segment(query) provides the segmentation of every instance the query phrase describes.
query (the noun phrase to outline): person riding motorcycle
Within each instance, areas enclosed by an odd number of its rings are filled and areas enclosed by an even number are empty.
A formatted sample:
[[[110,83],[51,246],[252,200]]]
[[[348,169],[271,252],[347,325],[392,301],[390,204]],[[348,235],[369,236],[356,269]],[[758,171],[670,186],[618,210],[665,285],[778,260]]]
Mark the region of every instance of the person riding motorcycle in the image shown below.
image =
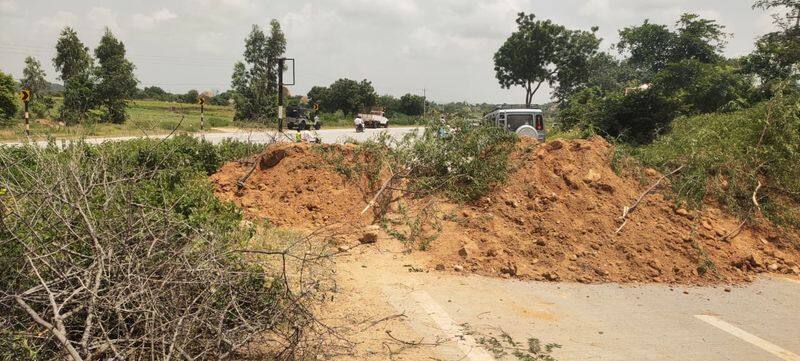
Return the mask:
[[[357,114],[355,120],[354,118],[354,123],[356,131],[357,132],[363,132],[364,130],[364,123],[360,116],[360,115]]]

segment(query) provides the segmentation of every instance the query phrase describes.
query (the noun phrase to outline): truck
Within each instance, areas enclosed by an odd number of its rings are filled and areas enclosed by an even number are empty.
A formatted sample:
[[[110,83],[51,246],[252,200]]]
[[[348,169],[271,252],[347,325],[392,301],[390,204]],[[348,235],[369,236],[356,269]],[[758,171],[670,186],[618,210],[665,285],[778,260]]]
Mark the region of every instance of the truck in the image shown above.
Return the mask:
[[[288,129],[305,130],[312,129],[318,130],[321,128],[322,124],[315,112],[310,114],[309,109],[299,106],[288,106],[286,109],[286,125]]]
[[[377,109],[375,110],[371,110],[367,112],[362,112],[357,115],[364,121],[364,126],[367,128],[377,128],[379,127],[388,128],[388,119],[384,115],[384,111],[381,109]]]

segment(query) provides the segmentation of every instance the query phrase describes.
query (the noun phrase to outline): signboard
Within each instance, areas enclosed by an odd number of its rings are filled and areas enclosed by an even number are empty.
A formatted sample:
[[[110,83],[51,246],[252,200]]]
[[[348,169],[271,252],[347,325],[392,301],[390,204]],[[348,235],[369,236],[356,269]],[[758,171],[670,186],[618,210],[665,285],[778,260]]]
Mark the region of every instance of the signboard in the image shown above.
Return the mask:
[[[23,102],[27,102],[30,101],[31,96],[31,92],[28,90],[21,90],[19,94],[19,96]]]

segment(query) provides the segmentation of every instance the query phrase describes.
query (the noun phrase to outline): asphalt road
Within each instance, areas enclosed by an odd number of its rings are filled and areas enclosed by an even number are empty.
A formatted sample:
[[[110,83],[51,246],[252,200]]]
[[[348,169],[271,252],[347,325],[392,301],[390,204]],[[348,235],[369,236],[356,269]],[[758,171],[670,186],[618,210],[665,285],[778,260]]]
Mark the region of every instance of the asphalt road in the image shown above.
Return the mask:
[[[410,350],[392,355],[393,359],[494,360],[494,356],[478,343],[483,332],[502,330],[523,343],[530,337],[538,338],[543,343],[555,343],[562,346],[551,355],[557,360],[769,360],[800,361],[800,280],[780,278],[761,278],[751,284],[736,286],[696,287],[655,284],[634,285],[531,282],[433,271],[409,272],[409,265],[421,264],[419,258],[379,246],[360,251],[339,263],[339,274],[346,290],[358,293],[354,301],[362,310],[368,307],[387,314],[403,313],[405,322],[391,326],[409,340],[449,340],[432,349]],[[387,356],[378,353],[369,358],[368,353],[360,358],[377,359]],[[480,332],[470,334],[464,326]]]
[[[315,132],[324,143],[342,143],[350,139],[357,141],[363,141],[376,136],[381,133],[385,132],[391,136],[399,138],[407,133],[417,131],[421,127],[391,127],[383,129],[367,129],[362,133],[356,133],[354,129],[347,128],[333,129],[323,129]],[[226,132],[216,132],[203,134],[197,133],[187,133],[195,137],[203,137],[213,143],[219,143],[225,139],[234,139],[244,141],[250,141],[256,143],[266,143],[270,142],[274,139],[293,140],[297,131],[287,130],[284,136],[278,136],[276,131],[271,130],[269,131],[248,131]],[[158,135],[146,136],[111,137],[89,138],[85,139],[87,143],[97,144],[109,141],[121,141],[140,138],[163,139],[167,135]],[[68,139],[56,139],[57,144],[66,143],[73,141]],[[8,142],[3,145],[17,145],[22,144],[22,142]],[[42,146],[48,143],[45,141],[37,141],[36,144]]]

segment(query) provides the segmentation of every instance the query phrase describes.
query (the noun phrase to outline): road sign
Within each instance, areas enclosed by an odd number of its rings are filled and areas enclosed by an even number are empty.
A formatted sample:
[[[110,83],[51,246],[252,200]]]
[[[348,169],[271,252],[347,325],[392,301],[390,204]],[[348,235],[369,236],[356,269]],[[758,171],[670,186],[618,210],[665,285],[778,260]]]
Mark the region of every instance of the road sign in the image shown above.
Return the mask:
[[[318,111],[319,109],[319,104],[315,103],[316,104],[313,104],[312,108],[314,109],[312,110]]]
[[[28,90],[21,90],[19,94],[19,97],[23,100],[21,101],[26,102],[30,101],[31,96],[31,92]]]
[[[203,105],[205,104],[205,98],[203,97],[199,97],[198,100],[198,104]]]

